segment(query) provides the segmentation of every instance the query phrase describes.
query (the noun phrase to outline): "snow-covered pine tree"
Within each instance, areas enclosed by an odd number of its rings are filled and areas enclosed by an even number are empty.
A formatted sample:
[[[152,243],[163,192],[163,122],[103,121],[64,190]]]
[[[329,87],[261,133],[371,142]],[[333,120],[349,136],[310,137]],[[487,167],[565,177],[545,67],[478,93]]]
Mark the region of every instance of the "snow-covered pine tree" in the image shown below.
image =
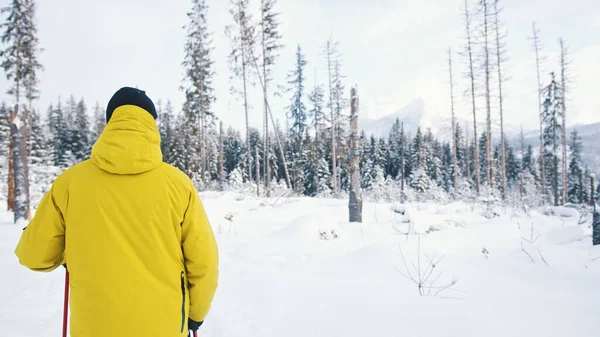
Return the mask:
[[[521,161],[515,153],[514,148],[507,143],[505,147],[506,155],[506,170],[507,188],[519,186],[519,175],[521,171]]]
[[[330,130],[332,142],[331,143],[331,153],[330,155],[332,163],[332,185],[335,193],[339,192],[338,180],[337,153],[337,143],[335,140],[337,139],[336,130],[337,130],[336,123],[337,123],[334,99],[334,85],[335,87],[334,77],[336,65],[336,62],[339,58],[339,42],[335,41],[331,35],[323,46],[323,51],[328,72],[328,82],[329,96],[328,105],[330,109]]]
[[[224,146],[224,168],[227,175],[232,172],[237,168],[241,166],[243,170],[243,159],[242,159],[244,150],[243,147],[243,142],[241,136],[239,132],[230,127],[227,130],[223,140]]]
[[[90,146],[89,134],[90,130],[86,105],[83,99],[81,99],[75,109],[75,121],[71,141],[71,146],[75,162],[79,162],[88,159],[90,155],[91,145]]]
[[[311,152],[312,156],[311,160],[313,161],[312,165],[317,168],[319,167],[319,163],[324,154],[321,151],[323,140],[321,136],[324,133],[325,117],[323,109],[324,101],[324,91],[322,85],[316,85],[310,93],[308,97],[310,104],[308,115],[310,119],[310,123],[313,129],[314,135],[314,141]],[[315,194],[319,194],[320,185],[318,176],[314,176]]]
[[[401,128],[399,119],[397,118],[393,124],[389,135],[388,142],[387,165],[385,170],[386,176],[390,176],[394,178],[399,177],[401,163],[400,161],[401,149],[402,145]]]
[[[159,130],[161,137],[161,151],[163,155],[163,158],[170,158],[173,147],[174,138],[179,137],[175,135],[173,109],[170,101],[167,102],[164,108],[162,108],[162,104],[158,104],[158,106],[161,106],[160,111],[158,124]]]
[[[186,98],[183,108],[190,121],[194,123],[198,131],[197,150],[198,158],[194,158],[202,180],[208,168],[207,153],[207,138],[209,118],[213,116],[212,105],[216,99],[214,95],[212,81],[214,76],[212,56],[212,39],[208,30],[207,15],[208,7],[205,0],[192,0],[192,8],[187,14],[189,22],[187,26],[187,38],[185,46],[185,55],[183,63],[185,70],[185,76],[183,80],[183,86]]]
[[[585,203],[584,192],[585,194],[587,189],[585,186],[583,180],[582,158],[583,146],[581,138],[576,130],[573,130],[569,141],[570,155],[570,159],[568,176],[569,180],[568,189],[568,201],[576,204]]]
[[[48,138],[51,156],[53,160],[53,165],[55,166],[64,168],[68,166],[67,157],[67,149],[69,141],[69,135],[64,116],[64,107],[59,97],[57,106],[50,105],[48,112],[48,128],[50,137]]]
[[[8,201],[8,210],[14,210],[14,217],[15,221],[29,217],[29,200],[26,138],[22,137],[17,120],[21,111],[26,112],[21,105],[23,94],[29,103],[36,98],[37,88],[37,73],[42,67],[37,58],[39,50],[39,41],[37,37],[37,29],[35,23],[35,0],[12,0],[10,4],[0,10],[1,14],[8,13],[6,20],[0,24],[0,30],[2,30],[1,40],[4,46],[0,51],[0,65],[4,70],[7,78],[10,82],[8,94],[15,97],[15,105],[10,114],[11,129],[11,141],[9,145],[10,154],[8,188],[9,192]],[[27,115],[23,120],[27,121]]]
[[[560,190],[561,186],[560,182],[562,176],[559,167],[559,156],[558,152],[562,130],[562,122],[561,93],[561,89],[554,77],[554,73],[551,73],[552,81],[543,91],[545,98],[543,105],[544,135],[544,155],[546,164],[546,177],[553,190],[554,202],[556,206],[560,204],[561,196]]]
[[[292,124],[290,127],[290,139],[292,151],[291,158],[292,175],[296,177],[293,183],[295,191],[298,193],[301,185],[300,182],[301,164],[303,151],[302,145],[304,142],[307,126],[307,110],[304,101],[305,92],[304,81],[305,81],[304,72],[307,62],[299,44],[296,53],[296,58],[293,70],[288,75],[288,80],[289,90],[292,94],[291,101],[288,108],[289,114],[289,118]]]
[[[93,114],[91,124],[91,133],[90,142],[92,146],[93,146],[103,131],[106,123],[105,120],[106,118],[105,111],[98,102],[96,102],[93,109]]]
[[[233,19],[234,23],[225,27],[225,34],[230,38],[231,50],[229,57],[230,68],[233,74],[233,77],[242,80],[241,95],[244,103],[243,106],[245,114],[246,126],[246,144],[245,148],[248,152],[245,156],[246,173],[248,174],[248,180],[252,181],[252,173],[250,140],[249,135],[249,117],[248,86],[252,67],[256,60],[254,59],[256,43],[256,27],[252,20],[249,8],[249,0],[230,0],[230,7],[229,12]]]
[[[272,69],[275,65],[275,61],[278,56],[278,52],[282,47],[280,41],[282,38],[279,31],[279,23],[278,21],[279,13],[275,12],[276,0],[261,0],[260,36],[262,55],[261,59],[263,83],[264,112],[263,129],[264,143],[263,154],[264,180],[267,191],[267,196],[270,196],[271,169],[269,162],[270,144],[268,99],[269,97],[269,85],[272,79],[271,76]]]
[[[344,77],[342,74],[341,69],[342,65],[339,57],[338,56],[334,63],[333,80],[333,90],[332,95],[334,107],[335,121],[334,125],[335,131],[337,170],[336,178],[338,179],[337,186],[339,192],[347,186],[342,186],[342,179],[347,179],[349,174],[348,170],[349,156],[348,158],[349,150],[348,144],[349,128],[349,116],[343,112],[348,107],[348,101],[346,98],[345,88],[343,84]]]
[[[190,168],[190,158],[193,158],[195,151],[193,147],[189,145],[193,136],[193,131],[185,115],[186,114],[179,114],[176,119],[175,123],[174,132],[177,136],[172,138],[171,149],[166,158],[166,162],[176,167],[193,178],[194,175]]]
[[[48,191],[53,182],[62,170],[54,165],[48,144],[44,136],[45,134],[42,127],[39,114],[33,110],[29,115],[29,146],[30,188],[31,204],[34,209],[38,205],[42,198]]]

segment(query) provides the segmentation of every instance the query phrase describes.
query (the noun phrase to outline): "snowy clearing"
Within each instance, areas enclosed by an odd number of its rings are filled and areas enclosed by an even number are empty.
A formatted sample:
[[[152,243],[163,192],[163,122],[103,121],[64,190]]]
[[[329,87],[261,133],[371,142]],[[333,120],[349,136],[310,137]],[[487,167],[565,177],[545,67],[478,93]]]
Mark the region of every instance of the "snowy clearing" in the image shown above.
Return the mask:
[[[364,204],[364,224],[348,224],[347,200],[304,198],[257,199],[234,193],[206,192],[202,197],[217,237],[221,253],[221,280],[213,308],[199,335],[218,337],[345,336],[349,337],[394,336],[496,336],[597,337],[597,320],[600,315],[600,247],[592,247],[590,222],[578,225],[579,217],[572,210],[515,215],[511,209],[498,209],[499,217],[487,219],[485,209],[460,202],[447,205],[425,204]],[[23,226],[10,224],[11,214],[0,214],[0,337],[59,336],[61,331],[63,276],[62,268],[50,274],[33,273],[20,266],[13,252]],[[434,255],[442,259],[433,269],[429,281],[438,280],[421,290],[432,296],[420,296],[416,284],[405,277],[408,268],[414,277],[421,261],[421,272],[425,271]],[[433,297],[456,277],[459,283]]]

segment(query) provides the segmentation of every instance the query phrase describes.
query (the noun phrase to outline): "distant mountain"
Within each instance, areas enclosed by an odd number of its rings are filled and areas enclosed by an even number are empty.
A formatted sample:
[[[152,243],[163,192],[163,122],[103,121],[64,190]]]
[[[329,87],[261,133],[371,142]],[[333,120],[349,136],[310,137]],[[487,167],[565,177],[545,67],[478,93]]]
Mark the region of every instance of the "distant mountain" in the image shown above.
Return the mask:
[[[448,121],[433,118],[426,113],[425,106],[425,102],[421,99],[416,99],[407,105],[399,109],[395,108],[393,103],[385,103],[373,106],[366,107],[367,115],[371,110],[375,110],[398,109],[393,112],[377,119],[359,118],[359,127],[368,135],[372,134],[378,137],[386,137],[388,136],[392,126],[397,119],[404,124],[405,133],[414,135],[419,127],[426,129],[431,129],[433,133],[443,138],[450,136]]]
[[[414,135],[419,127],[431,130],[439,138],[447,140],[451,139],[451,131],[450,119],[427,114],[425,104],[422,99],[417,99],[398,109],[395,102],[387,102],[372,106],[362,107],[362,111],[366,110],[366,116],[373,110],[381,111],[389,110],[391,113],[375,119],[367,118],[359,118],[359,127],[368,135],[372,134],[378,137],[388,137],[393,124],[397,119],[404,124],[405,133]],[[584,148],[583,159],[593,172],[600,176],[600,123],[578,125],[568,128],[569,135],[575,128],[582,138]],[[519,140],[520,128],[510,124],[505,126],[505,133],[509,142],[513,143],[515,147],[520,148]],[[525,130],[524,135],[526,145],[533,145],[536,150],[539,146],[539,130]],[[462,126],[468,125],[470,134],[472,131],[472,121],[458,118],[457,122]],[[494,126],[493,134],[496,139],[500,133],[498,126]],[[484,125],[480,124],[480,132],[484,129]]]
[[[590,170],[597,175],[600,175],[600,123],[595,123],[591,124],[577,125],[567,128],[568,138],[573,130],[577,130],[582,139],[583,147],[583,160],[585,164],[589,166]],[[539,131],[531,131],[525,134],[525,145],[533,145],[536,150],[539,146]],[[535,152],[539,154],[539,151]]]
[[[422,99],[416,99],[407,105],[399,109],[393,106],[394,103],[385,103],[373,106],[366,107],[367,113],[367,117],[370,109],[377,110],[388,110],[393,112],[377,119],[363,118],[359,118],[359,127],[367,134],[372,134],[378,137],[387,137],[394,122],[398,119],[404,126],[406,133],[414,135],[419,127],[426,130],[431,129],[432,133],[441,139],[451,140],[451,127],[450,118],[437,116],[427,113],[425,103]],[[509,125],[505,125],[505,134],[510,138],[518,136],[521,128]],[[472,121],[467,119],[457,118],[457,122],[464,130],[467,126],[470,136],[472,131]],[[494,139],[499,133],[500,127],[494,124],[492,132]],[[484,127],[483,123],[478,123],[480,134]]]

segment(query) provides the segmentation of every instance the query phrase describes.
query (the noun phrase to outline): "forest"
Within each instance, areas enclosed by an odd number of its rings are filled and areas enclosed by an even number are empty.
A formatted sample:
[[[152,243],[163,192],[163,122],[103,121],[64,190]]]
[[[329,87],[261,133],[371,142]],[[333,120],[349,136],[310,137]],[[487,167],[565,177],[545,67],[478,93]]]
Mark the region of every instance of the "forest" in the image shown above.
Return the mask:
[[[206,0],[193,0],[188,16],[182,86],[187,101],[178,108],[168,100],[156,101],[163,159],[189,175],[199,190],[242,190],[269,198],[274,192],[317,197],[345,198],[351,189],[351,142],[349,71],[343,69],[340,43],[331,37],[322,43],[322,55],[328,75],[324,82],[309,88],[306,66],[308,61],[300,45],[295,48],[295,61],[288,74],[286,83],[274,83],[272,71],[284,43],[276,0],[230,0],[230,21],[225,31],[230,43],[229,61],[232,92],[245,112],[246,127],[242,130],[224,126],[213,106],[215,102],[212,35],[207,19],[210,13]],[[400,119],[394,123],[388,136],[380,138],[362,132],[357,136],[360,182],[365,198],[376,200],[432,200],[436,201],[461,200],[535,207],[547,204],[590,204],[600,191],[582,158],[583,146],[577,131],[567,134],[568,101],[571,88],[569,50],[563,39],[559,41],[560,56],[550,83],[541,83],[539,63],[542,54],[540,31],[533,22],[531,57],[537,60],[538,94],[539,110],[530,113],[539,117],[539,147],[507,138],[504,131],[503,90],[511,84],[507,74],[507,32],[502,16],[501,1],[481,0],[476,2],[465,0],[461,13],[464,27],[463,45],[447,48],[448,106],[452,113],[450,139],[445,139],[422,127],[414,135],[406,132]],[[14,0],[3,10],[1,64],[11,85],[8,91],[11,101],[0,106],[0,166],[1,194],[17,218],[27,218],[58,174],[76,163],[88,159],[92,146],[104,127],[104,106],[95,102],[92,107],[82,98],[58,98],[44,113],[32,108],[39,95],[37,74],[44,69],[38,58],[41,48],[35,21],[35,0]],[[263,125],[261,130],[248,126],[249,86],[260,86],[263,103]],[[458,80],[470,89],[463,95],[470,101],[471,125],[460,125],[455,116]],[[269,103],[276,94],[289,98],[284,120],[276,119]]]

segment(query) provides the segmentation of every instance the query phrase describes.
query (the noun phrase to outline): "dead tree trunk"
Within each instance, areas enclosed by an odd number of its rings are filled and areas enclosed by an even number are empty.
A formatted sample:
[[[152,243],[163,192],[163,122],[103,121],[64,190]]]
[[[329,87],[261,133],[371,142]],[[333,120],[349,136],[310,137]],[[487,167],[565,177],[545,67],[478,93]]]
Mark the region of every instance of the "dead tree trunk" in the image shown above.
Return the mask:
[[[567,50],[562,37],[559,41],[561,50],[561,81],[562,93],[561,97],[562,119],[562,174],[563,196],[563,202],[567,202],[568,198],[568,174],[567,163],[568,159],[567,154],[566,112],[567,83],[567,69],[568,65],[567,54]]]
[[[255,153],[256,171],[256,180],[257,192],[257,196],[260,197],[260,160],[258,148],[257,146],[255,149]]]
[[[454,176],[453,183],[454,191],[456,192],[458,185],[458,170],[457,155],[456,122],[454,104],[454,84],[452,68],[452,53],[450,48],[448,52],[449,76],[450,86],[451,112],[452,134],[453,143],[452,141],[453,160],[453,164]]]
[[[356,88],[351,88],[351,132],[350,141],[351,161],[350,165],[351,183],[351,187],[349,197],[349,221],[362,223],[362,194],[360,184],[360,155],[358,131],[358,96]]]
[[[223,192],[224,188],[224,182],[225,178],[224,169],[224,153],[223,132],[223,123],[221,120],[220,124],[219,143],[219,178],[220,188]]]
[[[468,1],[465,0],[465,17],[467,44],[466,44],[468,59],[468,64],[470,84],[470,90],[472,107],[474,134],[474,143],[475,171],[476,193],[478,197],[480,193],[481,178],[479,155],[479,149],[477,143],[478,140],[477,125],[475,83],[474,62],[473,57],[473,40],[471,24],[471,19],[468,8]]]
[[[487,137],[486,152],[487,164],[486,166],[487,170],[486,174],[489,188],[493,188],[494,184],[493,180],[493,149],[491,113],[491,103],[490,80],[491,76],[490,71],[489,42],[488,14],[488,5],[487,0],[481,0],[483,7],[484,29],[483,33],[484,37],[484,61],[485,83],[486,113],[486,131]]]
[[[547,193],[546,186],[546,178],[545,161],[544,152],[543,129],[543,113],[541,97],[542,97],[542,90],[540,72],[540,61],[539,52],[541,47],[539,37],[539,31],[537,30],[534,21],[533,26],[533,40],[535,52],[536,59],[537,81],[538,86],[537,90],[538,94],[538,106],[540,122],[540,168],[541,184],[543,199],[546,203],[546,197]]]
[[[265,101],[268,112],[273,128],[274,132],[278,145],[284,166],[284,170],[287,188],[292,188],[287,163],[285,156],[285,152],[281,141],[280,136],[277,131],[277,128],[268,99],[265,99]],[[260,70],[257,62],[252,52],[252,58],[256,72],[257,72],[259,81],[262,88],[264,88],[265,84],[262,79],[260,74]]]
[[[9,149],[8,164],[8,186],[7,207],[7,211],[14,211],[15,196],[14,165],[13,154],[14,150],[13,131],[11,126],[10,133]],[[10,125],[14,124],[15,114],[15,110],[11,109],[10,116]]]
[[[506,161],[506,147],[504,130],[503,109],[503,83],[504,79],[502,66],[505,60],[502,58],[503,46],[501,39],[500,28],[498,1],[494,1],[495,30],[497,63],[499,92],[499,106],[500,122],[501,144],[501,165],[502,187],[502,197],[504,201],[506,199],[507,191]]]
[[[404,128],[404,124],[402,121],[401,128],[401,133],[402,137],[401,142],[402,142],[401,149],[401,202],[404,203],[405,187],[405,145]]]

